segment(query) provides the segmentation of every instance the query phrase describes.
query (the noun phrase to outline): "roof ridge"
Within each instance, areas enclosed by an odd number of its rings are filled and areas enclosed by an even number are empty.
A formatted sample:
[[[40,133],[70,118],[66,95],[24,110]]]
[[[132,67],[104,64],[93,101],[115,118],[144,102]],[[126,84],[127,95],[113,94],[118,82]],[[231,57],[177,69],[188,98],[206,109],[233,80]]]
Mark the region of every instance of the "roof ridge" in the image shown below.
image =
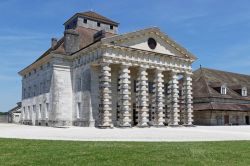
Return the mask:
[[[233,72],[222,70],[214,69],[208,68],[204,67],[206,68],[203,67],[203,69],[210,70],[211,71],[224,72],[222,73],[234,74],[244,76],[250,77],[250,75],[239,73]]]

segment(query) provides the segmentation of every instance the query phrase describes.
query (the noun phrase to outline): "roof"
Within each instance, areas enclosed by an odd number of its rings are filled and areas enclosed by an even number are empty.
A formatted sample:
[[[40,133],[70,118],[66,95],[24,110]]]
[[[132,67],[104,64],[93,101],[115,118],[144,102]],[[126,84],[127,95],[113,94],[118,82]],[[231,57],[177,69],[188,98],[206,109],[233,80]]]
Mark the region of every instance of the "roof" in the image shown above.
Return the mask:
[[[80,42],[79,50],[85,48],[93,43],[94,43],[93,35],[97,32],[98,32],[97,30],[81,27],[80,26],[75,29],[79,34]],[[65,49],[64,46],[64,37],[62,37],[57,43],[55,47],[54,48],[50,48],[41,55],[37,60],[27,67],[21,71],[19,73],[26,69],[32,65],[37,62],[41,59],[45,57],[51,53],[62,54],[62,55],[66,55]],[[110,37],[108,36],[116,35],[108,32],[105,32],[105,36]]]
[[[245,87],[250,91],[250,76],[248,75],[241,74],[218,70],[205,68],[199,68],[198,70],[194,71],[193,76],[193,86],[194,108],[196,110],[210,109],[219,110],[217,109],[226,110],[246,110],[246,109],[250,110],[250,97],[249,95],[245,97],[240,94],[242,88]],[[227,89],[227,94],[222,94],[219,92],[221,85],[225,85]],[[212,98],[215,100],[210,100]],[[204,100],[208,98],[209,100]]]
[[[97,13],[92,11],[88,11],[86,12],[77,13],[64,23],[64,25],[74,18],[78,16],[83,16],[81,17],[87,18],[93,20],[99,21],[105,23],[117,26],[120,24],[112,20]]]
[[[18,102],[17,105],[18,106],[16,106],[10,110],[9,109],[8,113],[17,112],[22,112],[20,110],[21,106],[21,102]]]

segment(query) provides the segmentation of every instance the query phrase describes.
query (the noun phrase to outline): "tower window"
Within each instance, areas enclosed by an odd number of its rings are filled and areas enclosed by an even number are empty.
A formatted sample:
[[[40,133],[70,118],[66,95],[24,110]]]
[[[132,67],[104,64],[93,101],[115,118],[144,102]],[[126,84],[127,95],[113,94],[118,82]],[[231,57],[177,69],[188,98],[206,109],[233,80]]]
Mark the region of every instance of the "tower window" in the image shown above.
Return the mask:
[[[110,25],[110,29],[113,30],[113,25]]]
[[[97,26],[100,27],[101,25],[101,23],[99,22],[97,22]]]
[[[87,19],[85,19],[82,21],[86,24],[87,23]]]

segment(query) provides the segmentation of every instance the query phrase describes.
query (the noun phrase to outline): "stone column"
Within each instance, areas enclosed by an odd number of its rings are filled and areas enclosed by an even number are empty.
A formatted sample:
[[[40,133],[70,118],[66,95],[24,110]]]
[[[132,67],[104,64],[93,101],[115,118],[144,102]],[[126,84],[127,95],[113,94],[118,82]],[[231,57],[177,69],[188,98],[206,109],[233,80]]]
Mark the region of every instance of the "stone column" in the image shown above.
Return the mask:
[[[156,69],[155,73],[154,86],[154,91],[153,98],[152,102],[155,115],[154,118],[154,125],[157,126],[164,126],[164,105],[164,82],[163,77],[162,70]]]
[[[119,119],[120,123],[120,127],[131,127],[131,88],[130,73],[129,66],[127,65],[121,65],[121,69],[119,73],[119,93],[119,103],[120,117]]]
[[[99,80],[99,91],[100,97],[99,114],[100,120],[99,127],[103,128],[112,127],[113,127],[111,115],[112,116],[111,112],[112,110],[112,106],[111,87],[111,68],[110,68],[108,63],[102,63],[101,66],[101,68]]]
[[[171,75],[171,80],[169,81],[168,92],[168,100],[167,102],[168,106],[168,110],[167,110],[169,121],[168,119],[168,124],[171,126],[178,126],[180,121],[179,116],[179,106],[178,101],[179,95],[178,76],[176,72],[172,72]]]
[[[148,101],[149,103],[148,94],[148,76],[147,78],[148,72],[147,74],[146,68],[140,66],[138,74],[137,87],[136,101],[138,116],[138,127],[147,127],[149,119],[148,120],[149,115],[149,111],[148,106],[149,106]]]
[[[193,122],[193,107],[192,102],[193,104],[192,98],[193,100],[192,93],[192,79],[190,74],[186,74],[184,77],[184,96],[185,106],[184,121],[184,125],[191,126]]]

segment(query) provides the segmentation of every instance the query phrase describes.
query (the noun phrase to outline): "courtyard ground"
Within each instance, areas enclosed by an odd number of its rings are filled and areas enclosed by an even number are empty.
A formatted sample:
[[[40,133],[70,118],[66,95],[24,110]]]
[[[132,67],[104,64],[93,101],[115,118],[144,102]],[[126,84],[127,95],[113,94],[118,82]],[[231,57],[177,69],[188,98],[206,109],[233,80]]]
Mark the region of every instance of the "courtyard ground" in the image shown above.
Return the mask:
[[[93,141],[145,141],[149,142],[160,141],[169,141],[171,142],[176,141],[180,142],[187,141],[218,141],[241,140],[250,140],[250,126],[207,126],[185,127],[177,127],[155,128],[135,128],[123,129],[119,128],[109,129],[102,129],[83,127],[56,128],[49,127],[35,126],[20,125],[12,124],[0,124],[0,138],[9,138],[32,139],[55,140],[70,140]]]

